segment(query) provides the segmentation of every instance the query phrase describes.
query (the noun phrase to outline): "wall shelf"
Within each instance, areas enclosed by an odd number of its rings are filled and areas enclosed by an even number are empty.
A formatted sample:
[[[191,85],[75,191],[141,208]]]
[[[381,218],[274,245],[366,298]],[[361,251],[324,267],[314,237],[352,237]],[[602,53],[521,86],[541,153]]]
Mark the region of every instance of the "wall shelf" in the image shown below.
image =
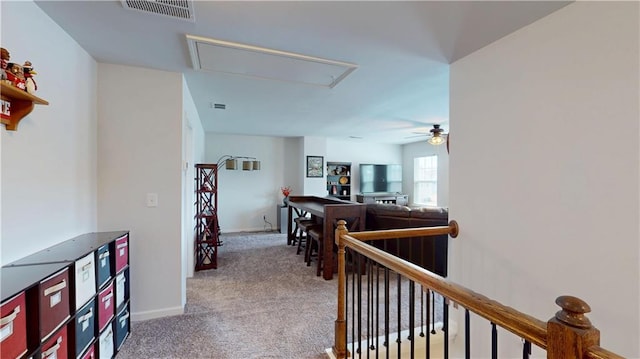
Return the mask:
[[[33,109],[35,104],[46,105],[50,104],[46,100],[30,94],[23,90],[2,82],[0,94],[1,99],[10,103],[10,115],[7,117],[3,114],[1,118],[2,123],[5,124],[7,130],[12,131],[17,130],[17,127],[20,120],[30,113]],[[4,111],[4,103],[3,105],[3,113]]]

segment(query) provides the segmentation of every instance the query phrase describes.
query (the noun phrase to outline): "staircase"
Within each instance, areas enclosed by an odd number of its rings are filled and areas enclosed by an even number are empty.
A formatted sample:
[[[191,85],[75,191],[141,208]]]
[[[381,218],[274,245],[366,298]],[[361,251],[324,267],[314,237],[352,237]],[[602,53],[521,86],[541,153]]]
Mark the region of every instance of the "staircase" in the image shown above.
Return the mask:
[[[578,298],[567,296],[557,297],[556,303],[561,309],[549,320],[545,322],[497,302],[364,242],[393,238],[405,238],[447,234],[453,238],[458,236],[458,224],[452,220],[448,226],[348,233],[345,220],[339,220],[335,235],[335,242],[338,248],[338,297],[334,344],[328,352],[331,358],[386,358],[388,349],[390,358],[449,358],[455,343],[455,357],[480,358],[517,357],[530,358],[533,346],[545,351],[548,359],[613,359],[622,357],[600,346],[600,333],[584,314],[591,312],[588,304]],[[436,317],[436,301],[430,293],[437,293],[446,299],[442,301],[442,320],[435,335],[420,336],[424,331],[423,324],[432,322],[431,317]],[[414,340],[407,340],[410,331],[401,331],[399,345],[395,341],[399,336],[390,333],[390,326],[398,328],[419,328],[413,331]],[[488,340],[488,351],[479,351],[480,344],[471,348],[473,334],[473,342]],[[455,319],[459,319],[464,332],[458,334],[458,323],[449,317],[450,306],[455,310]],[[408,282],[407,289],[391,283],[391,278],[397,278],[396,283]],[[500,346],[497,339],[505,337],[514,339]],[[389,347],[379,344],[385,342],[388,337]],[[515,339],[519,344],[514,349],[512,344]],[[389,315],[393,309],[398,315]],[[382,327],[382,337],[377,333]]]

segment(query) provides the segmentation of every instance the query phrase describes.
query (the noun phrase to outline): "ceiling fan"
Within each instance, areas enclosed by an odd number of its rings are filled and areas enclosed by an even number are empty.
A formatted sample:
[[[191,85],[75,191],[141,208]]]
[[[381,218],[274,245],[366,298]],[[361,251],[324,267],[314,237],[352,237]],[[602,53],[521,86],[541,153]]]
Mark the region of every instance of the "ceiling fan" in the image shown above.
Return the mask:
[[[427,142],[433,145],[440,145],[446,143],[447,134],[445,134],[443,129],[440,126],[440,124],[433,124],[431,129],[427,132],[412,132],[420,135],[416,136],[411,136],[406,138],[430,135],[430,136]]]

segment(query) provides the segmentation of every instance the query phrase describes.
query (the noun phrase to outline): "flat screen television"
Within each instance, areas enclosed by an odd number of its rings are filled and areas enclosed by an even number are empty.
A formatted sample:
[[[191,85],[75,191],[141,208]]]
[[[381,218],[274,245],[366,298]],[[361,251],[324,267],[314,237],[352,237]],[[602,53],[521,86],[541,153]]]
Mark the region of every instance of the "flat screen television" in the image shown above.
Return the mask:
[[[360,193],[376,193],[380,192],[395,193],[402,193],[402,166],[398,164],[360,164]]]

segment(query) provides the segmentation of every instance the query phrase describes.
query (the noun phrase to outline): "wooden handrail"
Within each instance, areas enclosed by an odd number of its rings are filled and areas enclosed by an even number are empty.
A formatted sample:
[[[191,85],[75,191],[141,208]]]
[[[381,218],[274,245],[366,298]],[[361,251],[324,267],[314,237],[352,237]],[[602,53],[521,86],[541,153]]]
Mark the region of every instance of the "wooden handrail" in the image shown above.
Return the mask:
[[[385,230],[368,231],[351,233],[351,236],[362,241],[371,241],[395,238],[406,238],[422,236],[449,235],[454,238],[456,238],[458,234],[458,225],[456,221],[450,221],[448,226],[441,226],[417,228],[409,228]]]
[[[588,359],[624,359],[624,357],[620,356],[619,355],[602,348],[599,346],[592,346],[587,349],[586,356],[584,356]]]
[[[590,311],[589,306],[578,298],[567,296],[560,296],[555,302],[562,308],[553,318],[545,322],[514,309],[448,280],[425,269],[383,251],[363,242],[371,240],[448,234],[454,237],[458,235],[458,225],[454,220],[447,226],[413,229],[392,230],[349,233],[345,226],[346,222],[341,220],[335,232],[335,241],[338,247],[338,311],[335,326],[335,340],[333,351],[337,358],[346,357],[345,285],[346,281],[345,258],[345,251],[347,247],[409,279],[440,294],[474,313],[547,351],[547,358],[602,359],[623,358],[615,354],[599,347],[599,332],[583,314]]]

